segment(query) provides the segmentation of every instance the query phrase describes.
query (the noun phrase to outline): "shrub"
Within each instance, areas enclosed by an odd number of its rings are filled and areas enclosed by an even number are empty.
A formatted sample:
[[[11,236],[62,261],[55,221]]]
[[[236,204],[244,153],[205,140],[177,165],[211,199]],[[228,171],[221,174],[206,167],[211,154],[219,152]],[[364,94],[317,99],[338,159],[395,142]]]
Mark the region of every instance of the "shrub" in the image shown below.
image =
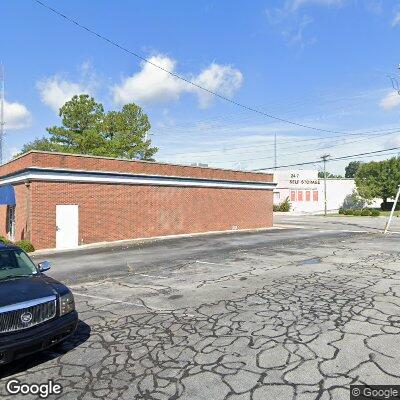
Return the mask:
[[[284,201],[277,205],[274,205],[273,207],[273,211],[288,212],[289,212],[291,208],[291,204],[289,198],[287,197]]]
[[[344,215],[345,211],[343,208],[340,208],[339,210],[339,214],[342,215]]]
[[[371,210],[367,208],[366,208],[362,210],[361,211],[361,215],[364,216],[371,216]]]
[[[351,209],[355,210],[359,210],[364,208],[366,204],[366,200],[365,200],[358,195],[356,191],[353,191],[352,193],[346,196],[343,202],[342,208],[345,210]]]
[[[19,247],[23,250],[28,253],[31,252],[33,252],[35,249],[33,245],[30,241],[26,240],[21,240],[15,243],[15,245]]]
[[[12,243],[10,240],[3,236],[0,236],[0,242],[5,243],[3,244],[8,244]]]
[[[363,209],[353,209],[339,210],[339,214],[340,213],[344,215],[365,216],[378,216],[380,215],[380,211],[376,209],[365,208]]]
[[[289,212],[291,208],[291,204],[289,198],[287,197],[280,205],[280,207],[281,211],[285,212]]]

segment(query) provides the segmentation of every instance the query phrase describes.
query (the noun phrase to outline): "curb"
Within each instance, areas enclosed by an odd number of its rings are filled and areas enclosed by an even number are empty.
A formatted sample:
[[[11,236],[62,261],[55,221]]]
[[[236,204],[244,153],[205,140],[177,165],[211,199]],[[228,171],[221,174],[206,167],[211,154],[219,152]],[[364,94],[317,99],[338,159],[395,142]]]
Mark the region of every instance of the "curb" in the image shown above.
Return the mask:
[[[54,255],[72,253],[78,253],[87,250],[91,250],[100,249],[98,250],[117,248],[121,249],[122,248],[132,246],[137,246],[145,244],[150,244],[177,239],[191,238],[196,237],[226,235],[238,233],[253,233],[274,230],[288,229],[289,228],[279,225],[275,225],[271,227],[252,229],[242,229],[222,231],[215,231],[186,234],[173,235],[144,238],[128,239],[109,242],[100,242],[89,244],[81,245],[75,248],[69,249],[41,249],[29,254],[33,257],[37,256],[41,257],[47,255]]]

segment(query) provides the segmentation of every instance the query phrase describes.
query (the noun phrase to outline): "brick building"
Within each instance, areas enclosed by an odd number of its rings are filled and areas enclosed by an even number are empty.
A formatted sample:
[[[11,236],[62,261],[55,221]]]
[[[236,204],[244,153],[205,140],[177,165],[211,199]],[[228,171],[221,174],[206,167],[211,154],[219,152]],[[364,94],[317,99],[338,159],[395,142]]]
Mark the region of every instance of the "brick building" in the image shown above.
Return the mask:
[[[7,236],[13,240],[28,239],[38,248],[72,248],[81,244],[137,238],[217,231],[263,228],[272,226],[273,214],[272,210],[274,182],[271,174],[246,172],[139,161],[32,151],[0,166],[0,235]]]

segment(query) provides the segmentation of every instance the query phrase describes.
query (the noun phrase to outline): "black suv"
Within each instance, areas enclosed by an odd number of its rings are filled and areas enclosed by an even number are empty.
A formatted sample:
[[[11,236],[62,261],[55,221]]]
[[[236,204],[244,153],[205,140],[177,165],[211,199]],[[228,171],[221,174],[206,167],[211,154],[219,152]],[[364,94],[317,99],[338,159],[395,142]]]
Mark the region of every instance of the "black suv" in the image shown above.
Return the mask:
[[[50,263],[44,261],[36,266],[25,252],[16,246],[0,244],[0,365],[44,349],[61,342],[75,331],[78,319],[73,296],[68,287],[42,273],[50,268]]]

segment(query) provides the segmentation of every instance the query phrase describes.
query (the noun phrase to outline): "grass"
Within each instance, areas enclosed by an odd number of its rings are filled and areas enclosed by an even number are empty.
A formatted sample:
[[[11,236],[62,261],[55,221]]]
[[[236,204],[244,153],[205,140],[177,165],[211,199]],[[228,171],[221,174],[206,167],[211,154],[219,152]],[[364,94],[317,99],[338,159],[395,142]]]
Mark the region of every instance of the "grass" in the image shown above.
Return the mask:
[[[379,215],[384,216],[388,216],[390,215],[390,211],[381,211],[381,214]],[[394,213],[394,217],[400,217],[400,210],[396,211]]]
[[[359,217],[361,216],[353,215],[344,215],[336,213],[332,213],[334,214],[328,214],[328,216],[333,216],[338,217],[336,216],[345,217]],[[378,209],[380,212],[380,216],[387,217],[390,215],[390,211],[382,211]],[[395,211],[393,217],[400,217],[400,210],[396,210],[398,211]],[[377,217],[373,217],[369,216],[371,218],[375,218]],[[365,217],[367,216],[363,216],[361,217]]]

